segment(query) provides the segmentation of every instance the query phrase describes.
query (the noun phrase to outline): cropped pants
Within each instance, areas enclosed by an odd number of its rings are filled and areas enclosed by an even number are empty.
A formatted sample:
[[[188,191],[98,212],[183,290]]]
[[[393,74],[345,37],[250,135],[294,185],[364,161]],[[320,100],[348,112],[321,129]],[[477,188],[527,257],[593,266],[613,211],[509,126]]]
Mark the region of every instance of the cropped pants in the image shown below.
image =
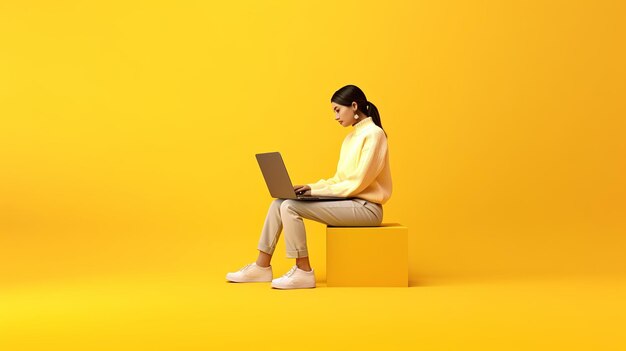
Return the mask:
[[[382,223],[383,213],[383,205],[362,199],[355,198],[346,200],[316,201],[307,201],[287,199],[275,199],[270,205],[258,245],[258,250],[269,254],[273,254],[282,230],[284,231],[287,258],[293,258],[308,257],[305,228],[303,218],[312,220],[332,226],[378,226]]]

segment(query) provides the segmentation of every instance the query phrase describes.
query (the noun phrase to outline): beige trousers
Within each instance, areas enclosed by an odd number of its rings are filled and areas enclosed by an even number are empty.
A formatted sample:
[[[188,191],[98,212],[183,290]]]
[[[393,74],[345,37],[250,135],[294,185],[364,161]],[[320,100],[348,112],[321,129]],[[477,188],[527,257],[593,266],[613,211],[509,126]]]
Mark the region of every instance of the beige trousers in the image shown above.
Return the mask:
[[[273,254],[282,229],[284,228],[287,258],[308,257],[305,226],[302,218],[313,220],[331,226],[378,226],[382,223],[383,213],[383,205],[356,198],[355,199],[331,201],[305,201],[286,199],[275,199],[271,204],[267,214],[261,236],[258,245],[259,250],[269,254]]]

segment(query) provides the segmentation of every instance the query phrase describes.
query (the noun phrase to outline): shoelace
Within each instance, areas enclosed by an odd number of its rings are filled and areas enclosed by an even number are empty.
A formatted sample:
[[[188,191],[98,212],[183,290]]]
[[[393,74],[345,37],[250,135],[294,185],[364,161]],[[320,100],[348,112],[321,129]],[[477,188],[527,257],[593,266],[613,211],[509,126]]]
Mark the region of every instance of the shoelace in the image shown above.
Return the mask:
[[[284,274],[281,278],[287,278],[294,274],[295,270],[296,272],[297,266],[294,265],[288,272]]]
[[[243,267],[239,270],[241,271],[244,271],[249,267],[253,264],[252,263],[248,263],[250,264],[247,264]]]

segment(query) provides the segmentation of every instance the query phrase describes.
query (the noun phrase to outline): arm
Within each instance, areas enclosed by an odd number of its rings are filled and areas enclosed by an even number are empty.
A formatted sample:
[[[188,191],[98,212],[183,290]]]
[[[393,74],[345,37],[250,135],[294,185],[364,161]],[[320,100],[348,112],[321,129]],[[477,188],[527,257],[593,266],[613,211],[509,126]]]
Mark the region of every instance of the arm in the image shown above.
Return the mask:
[[[327,180],[321,180],[313,184],[308,184],[311,188],[311,195],[318,195],[348,197],[361,192],[371,184],[382,170],[384,166],[387,149],[387,141],[383,131],[367,136],[365,139],[358,158],[358,162],[355,168],[351,168],[345,171],[346,175],[343,179],[339,179],[337,171],[334,177]]]
[[[338,178],[337,171],[334,176],[330,178],[326,179],[321,179],[315,183],[310,183],[305,185],[308,185],[311,189],[314,187],[327,186],[332,184],[336,184],[339,180]]]

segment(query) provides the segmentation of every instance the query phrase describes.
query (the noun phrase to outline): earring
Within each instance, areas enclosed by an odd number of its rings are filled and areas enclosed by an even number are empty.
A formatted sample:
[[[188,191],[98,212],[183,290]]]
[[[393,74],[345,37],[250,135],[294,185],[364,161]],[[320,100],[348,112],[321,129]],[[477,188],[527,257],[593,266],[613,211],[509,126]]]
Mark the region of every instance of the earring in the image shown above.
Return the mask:
[[[354,117],[354,119],[358,119],[359,118],[358,114],[355,114]]]

